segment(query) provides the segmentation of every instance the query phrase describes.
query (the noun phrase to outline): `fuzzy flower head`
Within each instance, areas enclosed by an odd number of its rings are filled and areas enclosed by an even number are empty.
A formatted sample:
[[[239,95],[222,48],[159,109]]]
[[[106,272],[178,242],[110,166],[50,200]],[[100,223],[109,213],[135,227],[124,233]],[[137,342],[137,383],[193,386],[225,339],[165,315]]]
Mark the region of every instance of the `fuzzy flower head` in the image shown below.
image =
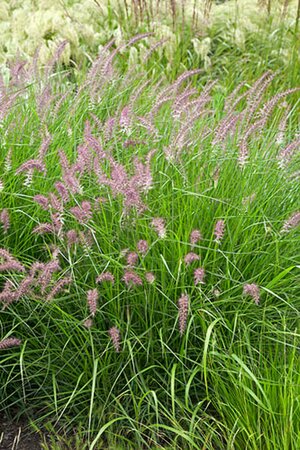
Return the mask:
[[[3,209],[0,213],[0,223],[2,223],[3,229],[5,233],[7,233],[9,229],[10,225],[10,219],[9,214],[7,209]]]
[[[163,218],[154,218],[152,221],[152,225],[155,230],[160,238],[165,238],[166,236],[165,222]]]
[[[150,284],[154,283],[155,279],[155,275],[151,272],[147,272],[145,275],[145,277],[146,281]]]
[[[71,213],[73,214],[79,223],[84,224],[88,222],[91,219],[92,215],[92,209],[91,205],[89,201],[82,201],[81,206],[77,206],[70,208]]]
[[[6,250],[2,248],[0,248],[0,272],[7,271],[25,272],[25,267],[18,261]]]
[[[245,284],[243,288],[243,294],[252,297],[252,298],[257,306],[258,305],[260,301],[260,294],[258,285],[257,285],[253,283],[251,284]]]
[[[196,285],[200,284],[204,284],[205,271],[204,268],[200,268],[202,267],[195,269],[194,274],[194,284]]]
[[[118,328],[116,327],[111,327],[108,332],[111,339],[116,352],[119,353],[120,351],[120,332]]]
[[[138,286],[143,284],[142,280],[138,274],[137,275],[134,271],[128,270],[126,271],[125,272],[123,278],[122,278],[126,285],[127,286],[131,287],[130,286],[134,285]]]
[[[72,247],[70,246],[77,244],[79,240],[78,235],[76,230],[72,229],[66,233],[67,243],[68,247]]]
[[[286,233],[297,227],[299,224],[300,226],[300,212],[295,212],[285,221],[281,230],[282,233]]]
[[[225,230],[225,222],[222,220],[220,220],[216,222],[215,229],[214,228],[215,241],[219,244],[220,244],[224,236]]]
[[[114,277],[112,273],[107,271],[108,272],[103,272],[102,274],[98,275],[96,279],[96,283],[109,282],[113,284],[114,282]]]
[[[126,261],[128,266],[131,267],[135,267],[138,261],[139,257],[137,253],[135,252],[129,252],[126,257]]]
[[[138,252],[142,254],[143,255],[145,255],[147,252],[149,248],[149,246],[146,240],[139,240],[137,244],[137,248]]]
[[[12,347],[16,347],[21,345],[22,341],[19,339],[15,338],[11,337],[13,338],[7,338],[0,341],[0,350],[7,349]]]
[[[184,259],[184,262],[187,266],[191,264],[196,261],[200,260],[199,254],[198,256],[197,254],[193,252],[188,252],[190,253],[187,253]]]
[[[87,293],[87,301],[90,313],[93,318],[96,314],[98,301],[98,297],[99,297],[97,289],[92,289],[94,290],[89,290]]]
[[[181,337],[183,335],[186,328],[187,319],[188,315],[189,302],[189,298],[187,294],[182,294],[178,301],[179,319],[179,328]]]
[[[93,325],[93,320],[91,318],[87,318],[84,322],[83,324],[85,328],[90,329]]]
[[[190,235],[190,242],[192,246],[196,245],[202,238],[201,232],[198,230],[196,229],[192,231]]]

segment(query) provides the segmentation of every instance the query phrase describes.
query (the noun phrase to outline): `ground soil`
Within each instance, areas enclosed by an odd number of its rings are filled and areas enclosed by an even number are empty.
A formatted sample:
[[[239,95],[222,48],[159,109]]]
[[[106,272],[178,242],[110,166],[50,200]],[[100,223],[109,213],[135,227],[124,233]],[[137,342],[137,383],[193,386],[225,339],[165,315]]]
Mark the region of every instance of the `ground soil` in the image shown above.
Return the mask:
[[[39,434],[32,432],[28,426],[28,422],[25,420],[21,420],[17,422],[10,419],[3,414],[0,413],[0,450],[41,450],[41,437]]]

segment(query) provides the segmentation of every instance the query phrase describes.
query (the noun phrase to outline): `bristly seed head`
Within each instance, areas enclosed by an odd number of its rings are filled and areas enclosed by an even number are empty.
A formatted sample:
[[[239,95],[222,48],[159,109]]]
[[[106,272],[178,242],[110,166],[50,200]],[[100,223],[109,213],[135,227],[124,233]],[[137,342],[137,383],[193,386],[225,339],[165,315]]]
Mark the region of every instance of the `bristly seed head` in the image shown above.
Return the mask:
[[[198,230],[196,229],[192,231],[190,235],[190,242],[192,246],[196,245],[202,238],[201,232]]]
[[[189,303],[189,299],[188,295],[183,293],[179,299],[178,301],[179,319],[179,327],[181,337],[183,335],[186,328],[188,313]]]
[[[200,268],[202,267],[195,269],[194,274],[194,284],[196,285],[200,283],[200,284],[204,284],[205,271],[204,268]]]
[[[8,210],[5,207],[0,213],[0,223],[2,223],[4,232],[7,233],[10,227],[10,218]]]
[[[225,230],[225,222],[222,220],[218,220],[216,223],[214,232],[215,236],[215,241],[219,244],[220,244],[224,236]]]
[[[92,289],[94,290],[89,290],[87,293],[87,300],[90,313],[93,318],[95,316],[97,311],[97,307],[99,295],[97,289]]]
[[[282,233],[286,233],[297,227],[300,223],[300,212],[295,212],[285,221],[281,230]]]
[[[256,305],[258,305],[260,301],[260,294],[258,285],[254,284],[255,283],[249,284],[248,283],[244,285],[243,290],[243,294],[251,296],[255,302]]]
[[[123,281],[125,282],[126,286],[137,285],[141,285],[143,284],[142,280],[139,275],[134,272],[135,271],[128,270],[124,272]]]
[[[137,244],[137,248],[138,252],[142,254],[143,255],[145,255],[147,252],[149,248],[149,246],[146,240],[140,240]]]
[[[22,342],[21,340],[13,337],[11,338],[7,338],[0,341],[0,350],[7,349],[13,347],[20,346]]]
[[[145,277],[146,281],[150,284],[154,283],[155,279],[155,275],[151,272],[147,272],[145,275]]]
[[[111,339],[116,352],[119,353],[120,351],[120,332],[118,328],[114,326],[115,327],[110,328],[108,332]]]
[[[109,282],[114,283],[114,277],[112,273],[107,271],[99,275],[98,276],[96,279],[96,283],[101,283],[106,281]]]
[[[186,254],[184,259],[184,263],[187,265],[189,265],[196,261],[200,260],[199,254],[198,256],[197,254],[193,252],[190,252]]]
[[[126,259],[127,265],[130,267],[135,267],[138,261],[139,257],[137,253],[135,252],[131,252],[127,254]]]
[[[152,221],[152,225],[155,230],[160,238],[165,238],[166,236],[165,222],[163,218],[154,218]]]

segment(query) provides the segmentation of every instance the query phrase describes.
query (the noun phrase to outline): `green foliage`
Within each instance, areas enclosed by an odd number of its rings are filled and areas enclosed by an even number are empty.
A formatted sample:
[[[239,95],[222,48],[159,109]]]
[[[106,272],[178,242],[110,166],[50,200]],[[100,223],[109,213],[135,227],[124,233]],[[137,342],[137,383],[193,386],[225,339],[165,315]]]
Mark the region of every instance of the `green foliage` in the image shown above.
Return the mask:
[[[44,448],[135,449],[220,449],[295,450],[300,447],[299,296],[299,227],[282,234],[283,223],[299,208],[299,184],[293,176],[299,172],[299,154],[284,169],[278,166],[278,153],[297,136],[299,101],[297,92],[287,96],[289,111],[282,144],[276,140],[286,105],[279,103],[259,134],[250,137],[248,162],[242,169],[238,163],[241,140],[248,129],[244,121],[226,138],[224,146],[213,142],[217,128],[226,115],[224,108],[228,94],[242,80],[250,83],[268,68],[281,69],[262,98],[261,106],[285,87],[295,86],[299,79],[297,47],[292,47],[285,67],[265,37],[247,36],[244,50],[237,50],[222,41],[220,29],[211,27],[211,67],[190,82],[201,92],[207,80],[218,74],[219,80],[212,90],[207,112],[193,123],[188,115],[182,122],[191,131],[190,142],[176,159],[166,158],[166,148],[174,149],[174,137],[179,135],[182,123],[171,114],[172,100],[157,109],[154,122],[158,136],[151,135],[139,121],[155,103],[162,89],[155,80],[160,78],[166,61],[154,54],[143,76],[128,75],[126,53],[115,61],[123,74],[109,78],[94,98],[82,72],[78,74],[79,92],[61,71],[53,75],[51,80],[32,81],[23,86],[22,94],[4,118],[1,126],[0,177],[3,187],[0,193],[0,209],[7,208],[12,223],[8,233],[0,230],[0,246],[7,249],[29,269],[34,261],[50,261],[54,245],[59,248],[61,269],[54,282],[71,272],[73,284],[50,302],[38,295],[28,295],[1,310],[1,338],[16,336],[22,340],[22,347],[0,350],[0,404],[3,409],[18,408],[19,413],[32,417],[37,428],[47,424],[48,430],[62,435]],[[63,236],[31,233],[37,224],[49,221],[49,214],[33,201],[34,195],[54,192],[53,184],[61,178],[58,150],[63,148],[70,162],[76,161],[78,147],[84,143],[83,133],[87,119],[92,125],[92,134],[129,173],[133,174],[133,157],[144,159],[151,149],[156,149],[152,162],[153,187],[143,198],[148,208],[139,215],[135,210],[124,216],[122,196],[114,196],[109,188],[100,185],[94,173],[84,173],[81,179],[82,193],[71,195],[70,203],[64,207],[64,229],[92,233],[92,245],[69,248]],[[143,286],[126,287],[122,281],[126,263],[121,254],[123,249],[134,250],[139,239],[146,239],[151,247],[136,269],[143,280]],[[52,138],[45,160],[47,176],[35,172],[30,186],[24,186],[24,176],[14,174],[23,162],[37,157],[45,133]],[[96,287],[95,277],[108,269],[115,275],[115,285],[103,284],[99,287],[100,300],[92,328],[83,327],[88,313],[86,292]],[[108,139],[105,134],[105,122],[112,117],[117,119],[148,75],[150,81],[134,104],[134,119],[128,131],[116,126]],[[205,284],[194,286],[193,266],[185,267],[183,258],[191,249],[189,238],[192,229],[200,229],[204,238],[193,249],[200,257],[200,265],[205,268]],[[86,200],[92,203],[99,195],[107,199],[94,212],[91,220],[83,224],[77,222],[69,209]],[[42,115],[38,107],[44,85],[49,83],[56,94],[68,93],[58,109],[54,100]],[[177,302],[182,292],[188,292],[190,299],[187,327],[183,336],[179,335]],[[174,72],[166,72],[172,79],[180,67],[201,63],[199,56],[185,60],[180,52],[176,55]],[[245,282],[259,285],[261,298],[259,305],[242,293]],[[115,352],[107,330],[116,325],[121,331],[121,353]],[[150,222],[155,217],[165,218],[167,235],[159,240]],[[226,230],[221,245],[214,241],[214,225],[219,218],[225,221]],[[1,272],[1,289],[8,278],[17,286],[23,274]],[[143,276],[150,271],[155,274],[156,282],[147,285]],[[240,113],[246,106],[245,97],[236,107]],[[7,168],[7,154],[12,148],[11,167]],[[129,139],[138,144],[124,146]],[[74,438],[70,435],[74,429],[79,430]]]

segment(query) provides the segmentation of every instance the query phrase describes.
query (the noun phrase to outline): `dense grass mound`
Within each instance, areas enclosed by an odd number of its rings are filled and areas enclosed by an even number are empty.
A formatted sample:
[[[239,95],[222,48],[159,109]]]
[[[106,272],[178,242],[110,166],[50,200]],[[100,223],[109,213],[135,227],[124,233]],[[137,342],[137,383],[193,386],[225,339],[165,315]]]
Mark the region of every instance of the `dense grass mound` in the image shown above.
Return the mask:
[[[48,421],[69,430],[76,427],[86,439],[88,448],[277,449],[300,448],[299,371],[299,233],[300,215],[298,103],[299,90],[274,91],[275,73],[267,72],[251,85],[241,84],[225,99],[221,82],[216,81],[203,85],[199,70],[185,72],[171,84],[150,81],[131,70],[121,77],[113,65],[114,52],[107,45],[76,90],[61,73],[52,74],[53,60],[42,76],[34,67],[18,65],[12,70],[9,86],[2,84],[0,228],[1,315],[0,362],[1,409],[15,408],[36,418],[37,425]]]

